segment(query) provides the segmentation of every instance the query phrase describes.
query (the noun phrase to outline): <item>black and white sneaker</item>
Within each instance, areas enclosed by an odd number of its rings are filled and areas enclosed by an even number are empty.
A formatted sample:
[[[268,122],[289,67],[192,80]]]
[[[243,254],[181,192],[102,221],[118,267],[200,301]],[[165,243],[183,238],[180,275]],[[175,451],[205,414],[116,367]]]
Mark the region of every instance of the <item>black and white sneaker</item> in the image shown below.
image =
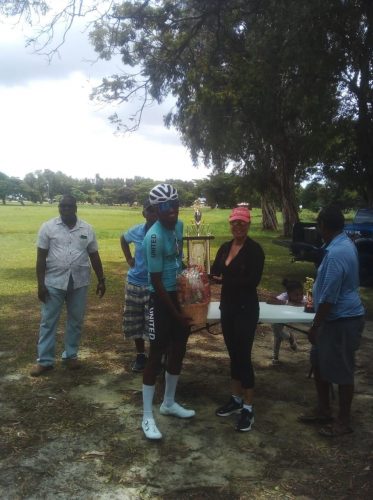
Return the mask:
[[[139,353],[141,354],[137,354],[137,356],[132,366],[132,371],[135,372],[140,373],[144,370],[147,359],[147,357],[145,353]]]
[[[220,417],[224,417],[228,416],[232,414],[241,413],[241,411],[243,407],[243,402],[239,403],[231,396],[230,400],[224,406],[220,407],[216,410],[215,414]]]
[[[249,410],[245,408],[243,408],[237,422],[236,429],[238,431],[247,432],[245,431],[250,431],[253,423],[254,423],[254,412]]]

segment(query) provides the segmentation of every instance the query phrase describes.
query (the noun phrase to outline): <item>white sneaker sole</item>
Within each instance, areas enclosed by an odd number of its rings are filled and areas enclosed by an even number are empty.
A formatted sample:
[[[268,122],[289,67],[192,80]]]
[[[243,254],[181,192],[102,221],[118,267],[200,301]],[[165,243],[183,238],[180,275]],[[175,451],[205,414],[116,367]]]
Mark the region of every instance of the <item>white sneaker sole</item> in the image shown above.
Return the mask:
[[[162,415],[169,416],[174,416],[178,418],[185,419],[191,418],[196,415],[194,410],[187,410],[182,407],[178,405],[174,408],[175,405],[169,408],[165,406],[162,404],[160,407],[160,412]]]
[[[239,408],[228,412],[222,413],[220,413],[216,412],[215,415],[219,417],[226,417],[235,414],[240,414],[242,410],[242,408]]]
[[[247,432],[251,430],[252,428],[253,423],[254,425],[254,417],[253,417],[250,423],[250,426],[246,428],[242,429],[240,429],[236,428],[237,431],[242,432]]]

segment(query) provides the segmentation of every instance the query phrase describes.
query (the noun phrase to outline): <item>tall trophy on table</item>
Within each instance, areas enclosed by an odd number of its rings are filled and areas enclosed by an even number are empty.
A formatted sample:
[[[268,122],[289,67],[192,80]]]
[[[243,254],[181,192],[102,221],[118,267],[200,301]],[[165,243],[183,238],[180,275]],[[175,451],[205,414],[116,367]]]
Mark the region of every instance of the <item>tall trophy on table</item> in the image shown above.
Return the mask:
[[[210,300],[210,288],[208,276],[210,272],[210,241],[215,238],[210,233],[209,226],[203,223],[201,207],[195,204],[194,209],[193,223],[186,227],[186,234],[183,239],[187,245],[187,266],[178,277],[178,295],[180,303],[184,313],[192,319],[192,325],[205,325],[207,316],[208,307]]]
[[[194,207],[194,215],[192,224],[186,226],[186,235],[183,239],[187,244],[187,262],[188,266],[197,265],[203,267],[206,273],[210,274],[210,242],[215,237],[211,235],[209,225],[206,225],[203,220],[201,207],[197,204]]]

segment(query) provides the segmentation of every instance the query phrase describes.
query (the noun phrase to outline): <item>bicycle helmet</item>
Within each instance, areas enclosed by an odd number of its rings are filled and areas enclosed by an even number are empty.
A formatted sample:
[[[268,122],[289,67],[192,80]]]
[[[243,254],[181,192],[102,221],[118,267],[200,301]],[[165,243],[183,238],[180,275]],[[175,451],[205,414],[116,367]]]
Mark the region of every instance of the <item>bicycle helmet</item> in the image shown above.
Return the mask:
[[[167,201],[174,200],[178,200],[178,194],[176,188],[169,184],[162,183],[157,185],[153,188],[151,190],[149,194],[149,200],[151,205],[156,205]]]

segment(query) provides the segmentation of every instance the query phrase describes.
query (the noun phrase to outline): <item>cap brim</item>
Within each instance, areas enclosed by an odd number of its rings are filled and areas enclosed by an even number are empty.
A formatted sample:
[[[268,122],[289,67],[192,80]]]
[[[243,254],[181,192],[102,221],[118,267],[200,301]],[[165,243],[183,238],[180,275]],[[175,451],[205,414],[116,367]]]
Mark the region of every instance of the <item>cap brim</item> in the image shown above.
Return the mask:
[[[248,223],[250,222],[250,219],[246,218],[244,218],[241,216],[231,216],[233,217],[229,217],[229,222],[230,222],[234,221],[239,220],[243,222]]]

